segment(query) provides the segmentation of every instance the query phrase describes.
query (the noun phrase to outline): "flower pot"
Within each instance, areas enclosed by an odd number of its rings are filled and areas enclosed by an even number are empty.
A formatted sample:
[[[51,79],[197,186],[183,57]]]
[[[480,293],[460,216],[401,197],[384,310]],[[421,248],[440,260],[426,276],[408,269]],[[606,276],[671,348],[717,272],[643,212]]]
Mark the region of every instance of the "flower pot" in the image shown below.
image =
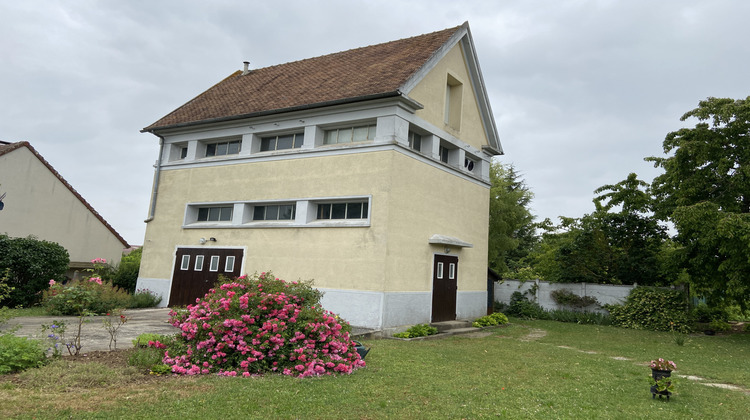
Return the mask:
[[[652,377],[655,381],[659,381],[663,378],[671,378],[671,371],[669,370],[652,369]],[[654,385],[650,387],[650,391],[652,395],[652,399],[658,395],[660,399],[664,396],[666,396],[668,402],[671,395],[671,391],[665,390],[661,391],[657,390],[657,386]]]
[[[665,377],[671,377],[671,370],[652,369],[652,376],[655,381],[659,381],[661,379]]]

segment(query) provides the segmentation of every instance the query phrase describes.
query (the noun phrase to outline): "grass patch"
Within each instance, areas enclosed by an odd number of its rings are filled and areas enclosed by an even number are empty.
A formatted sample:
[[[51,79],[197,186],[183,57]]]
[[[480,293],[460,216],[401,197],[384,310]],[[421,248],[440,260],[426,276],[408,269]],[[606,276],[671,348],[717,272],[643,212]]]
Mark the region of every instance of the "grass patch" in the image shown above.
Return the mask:
[[[303,379],[273,376],[251,378],[185,377],[154,378],[140,383],[131,381],[129,372],[108,372],[106,376],[120,377],[122,382],[93,382],[84,388],[76,388],[73,399],[62,383],[85,380],[66,375],[57,385],[49,383],[39,390],[36,385],[42,378],[13,383],[14,389],[5,389],[0,381],[0,411],[9,417],[30,418],[166,418],[353,418],[368,419],[391,418],[656,418],[660,419],[705,418],[750,418],[750,397],[742,392],[708,387],[686,379],[681,380],[671,401],[651,400],[647,378],[651,371],[644,364],[655,357],[667,357],[678,362],[679,374],[693,374],[750,388],[750,366],[740,361],[746,358],[748,339],[746,335],[705,337],[692,336],[684,346],[674,344],[669,333],[657,333],[598,326],[566,324],[548,321],[512,321],[516,323],[493,331],[484,338],[455,337],[438,340],[407,341],[395,340],[368,340],[365,344],[372,349],[366,360],[369,365],[350,376]],[[65,367],[52,373],[47,366],[37,371],[42,376],[54,377],[65,373]],[[523,339],[534,329],[546,331],[546,336],[527,341]],[[95,367],[83,375],[98,378],[104,367]],[[633,360],[614,360],[615,355]]]
[[[18,308],[8,309],[8,313],[11,318],[20,317],[46,316],[48,315],[43,307],[39,306],[33,306],[35,307],[23,308]]]

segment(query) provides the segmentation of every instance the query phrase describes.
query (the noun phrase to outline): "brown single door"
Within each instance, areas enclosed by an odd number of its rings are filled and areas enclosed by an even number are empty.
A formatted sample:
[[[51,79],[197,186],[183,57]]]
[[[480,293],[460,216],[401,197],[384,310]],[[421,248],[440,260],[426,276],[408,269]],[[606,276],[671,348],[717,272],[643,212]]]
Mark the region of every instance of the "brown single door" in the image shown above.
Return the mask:
[[[181,306],[195,303],[197,298],[202,298],[215,284],[219,276],[236,277],[240,275],[241,265],[244,251],[240,249],[203,248],[178,248],[175,262],[170,295],[169,306]]]
[[[458,257],[441,255],[434,255],[433,280],[432,311],[432,322],[438,322],[452,320],[456,320],[456,299],[458,272]]]

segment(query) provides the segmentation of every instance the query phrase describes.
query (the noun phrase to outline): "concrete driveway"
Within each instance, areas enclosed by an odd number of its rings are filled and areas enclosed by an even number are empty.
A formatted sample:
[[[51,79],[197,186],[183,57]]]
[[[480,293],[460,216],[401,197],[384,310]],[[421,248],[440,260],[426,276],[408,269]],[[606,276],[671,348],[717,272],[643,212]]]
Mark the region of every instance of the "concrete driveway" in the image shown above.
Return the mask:
[[[146,309],[130,309],[123,312],[129,320],[119,328],[117,335],[117,349],[125,349],[133,347],[132,340],[142,333],[173,334],[180,331],[168,323],[170,308],[148,308]],[[21,327],[14,333],[18,336],[37,338],[45,338],[47,334],[43,334],[41,330],[41,324],[49,325],[56,321],[66,322],[66,339],[72,339],[77,329],[78,318],[67,316],[43,316],[41,317],[19,317],[10,319],[1,330],[6,331],[16,326]],[[100,350],[104,351],[109,350],[110,335],[105,328],[103,322],[108,317],[104,316],[86,317],[82,328],[81,341],[81,353]],[[67,351],[63,350],[63,354],[67,355]]]

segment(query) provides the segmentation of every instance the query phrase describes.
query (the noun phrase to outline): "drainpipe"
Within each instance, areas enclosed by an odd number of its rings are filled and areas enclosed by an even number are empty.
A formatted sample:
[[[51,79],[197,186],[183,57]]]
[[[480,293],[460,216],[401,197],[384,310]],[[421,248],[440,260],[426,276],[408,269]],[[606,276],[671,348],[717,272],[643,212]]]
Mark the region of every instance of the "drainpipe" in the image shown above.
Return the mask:
[[[160,173],[161,161],[163,155],[164,141],[164,137],[154,133],[159,139],[160,146],[158,158],[154,166],[155,169],[154,178],[152,189],[152,194],[151,203],[149,211],[148,218],[143,222],[147,223],[153,220],[154,218],[156,202],[160,177]]]

